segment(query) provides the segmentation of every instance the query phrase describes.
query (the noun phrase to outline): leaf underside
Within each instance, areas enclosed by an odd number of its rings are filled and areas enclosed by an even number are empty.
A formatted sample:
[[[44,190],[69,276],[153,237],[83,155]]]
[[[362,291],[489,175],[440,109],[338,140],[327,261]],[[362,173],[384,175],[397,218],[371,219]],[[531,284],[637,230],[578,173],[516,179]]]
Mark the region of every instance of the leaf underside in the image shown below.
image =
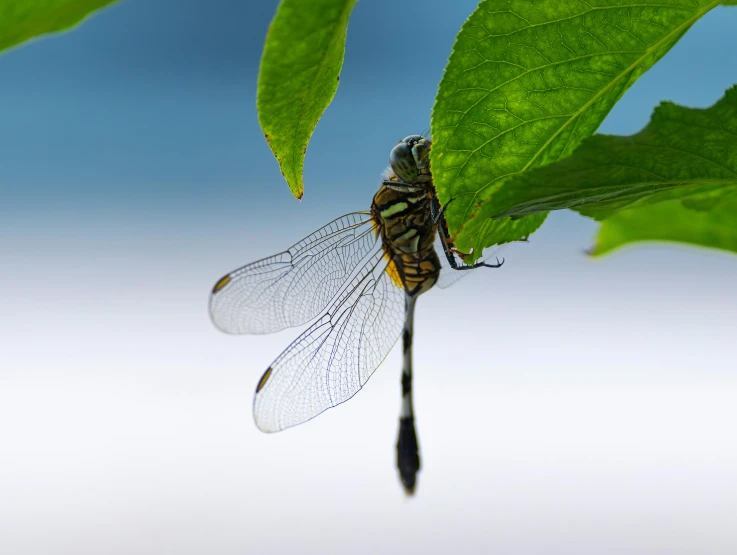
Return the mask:
[[[617,0],[579,1],[484,0],[465,24],[456,41],[437,96],[432,118],[433,148],[431,155],[434,180],[442,203],[454,199],[445,212],[458,249],[480,255],[482,248],[526,235],[540,225],[542,216],[488,221],[496,211],[491,197],[506,178],[537,166],[552,163],[572,153],[584,138],[592,134],[621,96],[637,78],[663,56],[700,17],[721,2],[714,0],[621,1]]]
[[[257,107],[261,127],[294,196],[299,199],[304,193],[303,178],[304,157],[309,140],[320,117],[335,95],[343,62],[348,22],[356,0],[282,0],[267,35],[258,78]]]
[[[40,35],[68,30],[78,24],[93,12],[115,2],[117,0],[48,0],[18,1],[0,0],[0,50],[8,49]]]
[[[661,202],[650,206],[624,210],[603,221],[599,231],[594,248],[589,252],[596,256],[606,254],[617,248],[634,242],[653,241],[680,242],[705,247],[725,250],[737,253],[737,193],[727,194],[725,190],[725,194],[714,207],[708,210],[698,210],[688,201],[673,200]],[[692,200],[696,202],[709,197],[695,196]]]
[[[494,217],[519,216],[567,208],[571,208],[600,221],[633,204],[653,203],[737,187],[737,87],[733,87],[714,105],[706,109],[690,108],[666,102],[656,108],[648,125],[641,131],[631,136],[595,135],[586,140],[571,156],[553,164],[528,171],[507,180],[493,196]]]
[[[505,182],[495,194],[493,202],[500,217],[511,215],[519,216],[567,208],[604,222],[593,254],[605,253],[621,244],[645,240],[680,241],[734,251],[737,218],[737,86],[730,89],[715,105],[705,109],[689,108],[666,102],[656,108],[649,124],[640,132],[631,136],[596,135],[588,139],[569,157],[559,162],[523,173]]]

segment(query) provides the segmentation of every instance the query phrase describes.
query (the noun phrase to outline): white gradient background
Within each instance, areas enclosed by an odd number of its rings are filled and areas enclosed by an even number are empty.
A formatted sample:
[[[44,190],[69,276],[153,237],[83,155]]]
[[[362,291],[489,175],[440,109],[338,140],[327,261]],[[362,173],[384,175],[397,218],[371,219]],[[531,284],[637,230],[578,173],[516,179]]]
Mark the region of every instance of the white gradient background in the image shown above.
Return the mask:
[[[69,34],[33,43],[1,56],[0,211],[0,552],[10,554],[472,553],[529,554],[732,554],[737,552],[737,486],[735,325],[737,257],[714,252],[651,244],[592,262],[582,252],[593,240],[595,224],[572,213],[555,214],[529,244],[507,246],[503,270],[475,273],[449,289],[422,296],[416,321],[416,407],[423,461],[417,497],[405,500],[393,468],[399,404],[399,351],[394,350],[360,395],[306,425],[273,436],[259,433],[251,420],[251,396],[260,374],[300,330],[259,337],[229,337],[214,330],[206,314],[207,293],[218,276],[244,263],[280,250],[339,214],[367,208],[395,140],[426,129],[436,87],[455,34],[475,2],[412,4],[381,0],[359,2],[351,25],[341,86],[307,150],[305,199],[293,200],[260,133],[255,112],[255,83],[260,46],[277,2],[127,0]],[[718,9],[700,22],[660,64],[637,83],[603,125],[607,132],[632,133],[644,125],[657,102],[667,97],[696,107],[710,105],[737,79],[737,9]]]

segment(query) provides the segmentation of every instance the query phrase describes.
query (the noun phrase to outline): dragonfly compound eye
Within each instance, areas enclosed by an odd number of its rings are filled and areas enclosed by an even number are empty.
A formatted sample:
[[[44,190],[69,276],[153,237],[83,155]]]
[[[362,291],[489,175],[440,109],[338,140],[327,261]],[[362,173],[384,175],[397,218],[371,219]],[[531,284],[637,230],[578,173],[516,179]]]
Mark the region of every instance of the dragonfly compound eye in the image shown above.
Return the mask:
[[[405,142],[401,142],[394,147],[390,154],[390,165],[397,176],[403,181],[407,183],[412,183],[418,178],[418,171],[417,164],[410,145]]]
[[[431,145],[431,140],[421,137],[412,147],[412,153],[418,170],[421,171],[429,165],[429,156]]]

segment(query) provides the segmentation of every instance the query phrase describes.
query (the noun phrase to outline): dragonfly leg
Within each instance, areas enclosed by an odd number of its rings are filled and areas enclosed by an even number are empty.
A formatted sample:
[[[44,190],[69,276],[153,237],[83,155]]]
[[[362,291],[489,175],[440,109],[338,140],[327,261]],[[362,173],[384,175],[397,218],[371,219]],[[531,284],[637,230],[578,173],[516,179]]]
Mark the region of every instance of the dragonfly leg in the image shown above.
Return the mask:
[[[503,258],[500,262],[497,256],[496,259],[497,264],[489,264],[485,262],[479,262],[472,265],[460,266],[455,269],[461,270],[465,270],[477,268],[482,267],[494,268],[498,268],[503,265],[505,260]]]
[[[448,202],[445,206],[441,207],[436,197],[432,202],[431,207],[433,222],[437,224],[437,229],[445,255],[451,268],[456,269],[459,267],[457,262],[453,254],[455,250],[454,245],[449,236],[448,226],[443,214],[445,208],[452,200]]]
[[[433,199],[432,208],[433,215],[432,218],[434,224],[438,224],[444,213],[446,209],[454,199],[452,197],[444,206],[440,206],[437,199]],[[447,231],[447,223],[444,222],[446,231]]]
[[[432,210],[434,223],[437,223],[438,229],[438,234],[446,257],[451,268],[459,271],[475,269],[481,267],[498,268],[503,265],[504,259],[500,260],[496,259],[497,264],[489,264],[485,262],[480,262],[470,265],[460,265],[454,255],[456,252],[461,258],[463,254],[458,252],[455,247],[453,242],[450,238],[447,223],[443,215],[445,209],[453,199],[441,207],[435,198],[432,204]]]
[[[452,269],[460,271],[476,269],[480,267],[495,268],[499,268],[504,264],[505,260],[502,258],[501,262],[497,256],[496,258],[496,264],[490,264],[482,261],[472,264],[459,264],[454,255],[454,253],[458,253],[459,256],[464,256],[458,252],[450,241],[446,242],[444,235],[439,228],[439,234],[446,257]]]

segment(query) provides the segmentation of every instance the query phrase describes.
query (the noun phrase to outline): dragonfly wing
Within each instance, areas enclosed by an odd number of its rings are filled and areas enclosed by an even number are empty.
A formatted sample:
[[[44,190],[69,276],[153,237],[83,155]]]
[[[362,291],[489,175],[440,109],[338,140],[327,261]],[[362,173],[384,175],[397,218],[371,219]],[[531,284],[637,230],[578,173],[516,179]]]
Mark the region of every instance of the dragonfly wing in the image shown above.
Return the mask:
[[[405,294],[392,267],[381,250],[371,256],[355,277],[322,317],[313,324],[288,347],[265,372],[258,385],[254,401],[254,415],[257,425],[262,431],[274,432],[305,422],[326,410],[348,400],[359,391],[389,352],[401,334],[404,322]]]
[[[338,292],[359,264],[374,248],[378,241],[369,212],[358,212],[342,216],[303,239],[285,251],[249,264],[226,275],[217,282],[210,295],[209,310],[212,321],[220,329],[228,333],[269,333],[308,322],[320,313]]]

